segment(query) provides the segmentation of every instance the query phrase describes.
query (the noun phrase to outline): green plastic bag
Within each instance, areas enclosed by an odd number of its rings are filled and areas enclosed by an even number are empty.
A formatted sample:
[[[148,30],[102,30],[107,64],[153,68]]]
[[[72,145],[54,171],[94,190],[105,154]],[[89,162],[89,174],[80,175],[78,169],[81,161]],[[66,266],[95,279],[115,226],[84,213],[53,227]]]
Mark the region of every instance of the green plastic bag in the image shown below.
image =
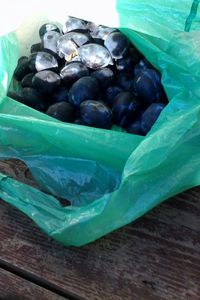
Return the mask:
[[[103,7],[96,1],[85,0],[83,8],[76,14],[75,4],[70,3],[67,12],[72,15],[111,26],[118,26],[155,67],[162,73],[162,81],[170,103],[163,111],[155,125],[146,137],[127,134],[123,132],[102,130],[76,125],[62,123],[6,97],[6,93],[19,55],[25,53],[33,38],[34,34],[23,35],[23,28],[28,32],[31,27],[22,27],[14,33],[5,34],[0,37],[0,159],[16,158],[23,160],[31,171],[36,181],[43,190],[55,196],[50,196],[31,187],[16,181],[2,174],[0,178],[0,197],[26,214],[48,235],[65,245],[84,245],[138,218],[169,197],[200,184],[200,51],[200,20],[198,14],[198,1],[152,0],[126,0],[110,1],[106,10],[107,20]],[[71,200],[72,206],[63,207],[55,197],[59,196]],[[35,33],[44,19],[40,18],[41,22],[34,22]]]

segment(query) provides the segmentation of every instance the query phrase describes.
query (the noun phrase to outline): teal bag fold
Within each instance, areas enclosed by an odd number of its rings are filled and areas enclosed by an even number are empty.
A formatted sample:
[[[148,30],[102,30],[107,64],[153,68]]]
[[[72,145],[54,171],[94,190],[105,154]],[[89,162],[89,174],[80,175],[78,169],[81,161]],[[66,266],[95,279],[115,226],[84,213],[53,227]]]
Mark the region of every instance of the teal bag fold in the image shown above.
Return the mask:
[[[118,16],[118,28],[125,33],[134,44],[162,75],[162,81],[170,103],[162,112],[156,123],[146,137],[127,134],[116,129],[110,131],[71,124],[65,124],[15,101],[6,96],[7,91],[20,53],[19,39],[17,31],[2,35],[0,41],[0,159],[16,158],[25,161],[41,191],[13,179],[5,175],[0,174],[0,197],[27,215],[48,235],[65,245],[81,246],[93,241],[118,228],[135,220],[166,199],[183,191],[200,184],[200,57],[199,53],[200,45],[200,36],[199,1],[192,1],[156,0],[152,1],[142,0],[118,0],[115,4],[115,12],[108,8],[107,13],[112,17],[112,13]],[[63,207],[56,197],[61,197],[70,201],[72,205]],[[113,27],[117,24],[113,20]],[[87,15],[81,17],[87,19]]]

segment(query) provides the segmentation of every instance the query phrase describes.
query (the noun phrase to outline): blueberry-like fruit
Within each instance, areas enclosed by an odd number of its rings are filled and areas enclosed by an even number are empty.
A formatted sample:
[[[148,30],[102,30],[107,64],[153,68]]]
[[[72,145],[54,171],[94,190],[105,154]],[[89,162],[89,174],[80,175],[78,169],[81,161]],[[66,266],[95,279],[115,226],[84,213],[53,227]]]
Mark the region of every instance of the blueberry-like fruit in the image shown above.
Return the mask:
[[[42,38],[43,49],[45,49],[42,51],[49,51],[50,54],[51,52],[51,54],[56,56],[57,57],[58,57],[57,50],[57,42],[60,36],[60,33],[59,33],[55,31],[48,31],[50,32],[46,32]]]
[[[52,101],[57,103],[60,102],[68,102],[68,97],[69,99],[68,94],[69,92],[67,88],[63,86],[61,86],[57,88],[54,92],[52,96]]]
[[[42,93],[48,93],[48,94],[52,92],[60,85],[61,81],[60,76],[54,72],[53,71],[43,70],[45,71],[41,71],[35,74],[32,80],[32,83],[33,87],[40,91]]]
[[[108,68],[101,68],[97,70],[96,70],[93,72],[92,72],[91,76],[97,79],[97,80],[99,84],[102,89],[106,89],[108,87],[113,83],[114,79],[114,74],[112,70]]]
[[[40,43],[35,43],[37,44],[33,44],[30,49],[30,53],[32,54],[33,53],[41,52],[43,49],[42,44]]]
[[[126,129],[127,133],[128,133],[139,135],[144,135],[144,133],[141,127],[141,122],[140,118],[138,119],[129,125]]]
[[[101,101],[88,100],[83,102],[82,102],[80,106],[80,112],[82,120],[88,125],[91,126],[99,128],[110,129],[112,125],[112,113],[110,109],[106,104]]]
[[[163,88],[161,82],[161,77],[159,73],[156,70],[152,69],[145,69],[137,74],[134,80],[134,89],[136,93],[141,100],[144,104],[148,105],[154,102],[161,102],[163,93]]]
[[[33,80],[34,73],[30,73],[26,75],[25,75],[22,80],[21,83],[21,85],[23,88],[28,87],[33,87],[32,82],[32,78]]]
[[[78,29],[81,29],[86,30],[87,28],[87,23],[85,21],[78,18],[73,17],[69,16],[65,23],[63,27],[63,32],[64,34],[71,31]]]
[[[68,64],[60,71],[60,75],[61,77],[63,82],[66,86],[70,86],[76,81],[82,77],[87,76],[89,75],[89,71],[88,69],[83,63],[79,62],[72,62]]]
[[[133,73],[135,65],[140,60],[141,56],[137,49],[132,47],[132,48],[129,49],[129,54],[124,58],[116,60],[116,67],[119,72],[128,73]]]
[[[116,59],[120,59],[124,58],[127,54],[129,49],[130,43],[126,36],[120,32],[111,32],[107,37],[104,44],[111,54],[112,58]]]
[[[48,115],[57,119],[64,122],[73,123],[75,119],[76,115],[74,107],[69,103],[67,102],[60,102],[52,105],[48,108],[47,113]]]
[[[127,73],[119,73],[116,77],[116,84],[126,91],[133,91],[134,89],[134,78],[131,74]]]
[[[140,62],[138,62],[135,66],[134,71],[134,75],[137,76],[140,72],[145,70],[148,69],[153,69],[152,65],[146,60],[148,59],[143,58],[145,59],[141,59]]]
[[[114,102],[115,97],[120,93],[123,91],[121,87],[117,86],[112,86],[108,87],[105,93],[106,100],[110,106],[112,106]]]
[[[44,52],[38,52],[30,55],[28,60],[29,62],[29,66],[32,71],[33,72],[37,72],[45,70],[49,70],[56,71],[58,70],[58,62],[54,56],[52,54]]]
[[[78,51],[79,56],[82,62],[88,67],[92,69],[96,69],[105,67],[113,63],[112,60],[111,56],[109,52],[105,47],[98,44],[90,43],[85,45],[84,45],[79,48]]]
[[[47,24],[43,24],[40,28],[39,31],[39,35],[41,39],[45,34],[47,32],[51,31],[55,31],[59,33],[60,33],[60,30],[57,25],[49,23],[45,23]]]
[[[158,118],[162,110],[164,109],[165,105],[166,104],[160,103],[152,103],[145,111],[142,115],[141,121],[141,125],[142,131],[146,134],[148,133]]]
[[[69,101],[72,105],[77,106],[78,106],[84,101],[90,99],[95,100],[93,99],[98,99],[99,95],[99,88],[98,81],[94,78],[89,76],[85,76],[76,81],[72,86],[69,91]]]
[[[27,88],[23,88],[21,92],[22,98],[24,100],[20,101],[28,106],[40,111],[44,111],[46,106],[42,97],[40,93],[35,89],[30,87],[25,87]]]
[[[106,40],[106,39],[110,33],[115,32],[113,31],[117,31],[117,29],[109,27],[103,26],[104,25],[100,25],[95,28],[94,29],[91,33],[92,37],[94,38],[103,39],[101,40]]]
[[[18,62],[17,67],[15,69],[14,74],[14,78],[19,81],[21,81],[25,75],[26,75],[31,72],[31,71],[29,67],[29,63],[27,58],[25,57],[21,58]]]
[[[78,55],[78,48],[83,45],[89,42],[90,38],[86,33],[73,32],[69,32],[59,38],[57,42],[57,46],[58,54],[61,58],[64,57],[69,63],[72,59],[72,58]]]
[[[134,98],[133,94],[129,92],[121,92],[116,96],[113,104],[112,109],[113,114],[115,123],[116,124],[120,126],[125,127],[135,120],[138,116],[140,112],[140,106],[136,100]]]

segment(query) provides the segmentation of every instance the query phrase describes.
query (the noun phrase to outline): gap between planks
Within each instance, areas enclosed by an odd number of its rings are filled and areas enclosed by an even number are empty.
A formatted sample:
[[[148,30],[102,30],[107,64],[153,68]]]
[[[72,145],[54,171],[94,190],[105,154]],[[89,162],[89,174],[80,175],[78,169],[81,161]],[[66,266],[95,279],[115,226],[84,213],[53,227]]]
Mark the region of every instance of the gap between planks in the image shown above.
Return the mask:
[[[85,300],[84,298],[80,298],[80,296],[72,295],[72,293],[64,291],[62,288],[58,288],[58,286],[53,284],[45,279],[29,272],[21,269],[5,261],[0,258],[0,268],[26,280],[50,291],[58,295],[67,299],[68,300]]]

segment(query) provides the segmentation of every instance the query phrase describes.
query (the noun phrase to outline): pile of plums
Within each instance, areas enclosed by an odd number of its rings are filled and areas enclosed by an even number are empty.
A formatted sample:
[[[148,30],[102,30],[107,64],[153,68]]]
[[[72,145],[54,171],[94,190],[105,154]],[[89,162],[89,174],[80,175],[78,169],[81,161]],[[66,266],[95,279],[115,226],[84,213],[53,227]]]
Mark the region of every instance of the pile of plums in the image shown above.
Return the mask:
[[[69,16],[61,31],[57,25],[51,24],[45,24],[39,29],[40,42],[31,46],[29,57],[23,56],[19,59],[14,74],[14,79],[20,82],[21,88],[19,92],[9,91],[8,96],[33,108],[49,115],[61,121],[100,128],[111,129],[113,125],[118,125],[129,133],[141,135],[146,135],[167,103],[167,99],[162,85],[160,75],[130,42],[126,36],[117,29],[95,24]]]

